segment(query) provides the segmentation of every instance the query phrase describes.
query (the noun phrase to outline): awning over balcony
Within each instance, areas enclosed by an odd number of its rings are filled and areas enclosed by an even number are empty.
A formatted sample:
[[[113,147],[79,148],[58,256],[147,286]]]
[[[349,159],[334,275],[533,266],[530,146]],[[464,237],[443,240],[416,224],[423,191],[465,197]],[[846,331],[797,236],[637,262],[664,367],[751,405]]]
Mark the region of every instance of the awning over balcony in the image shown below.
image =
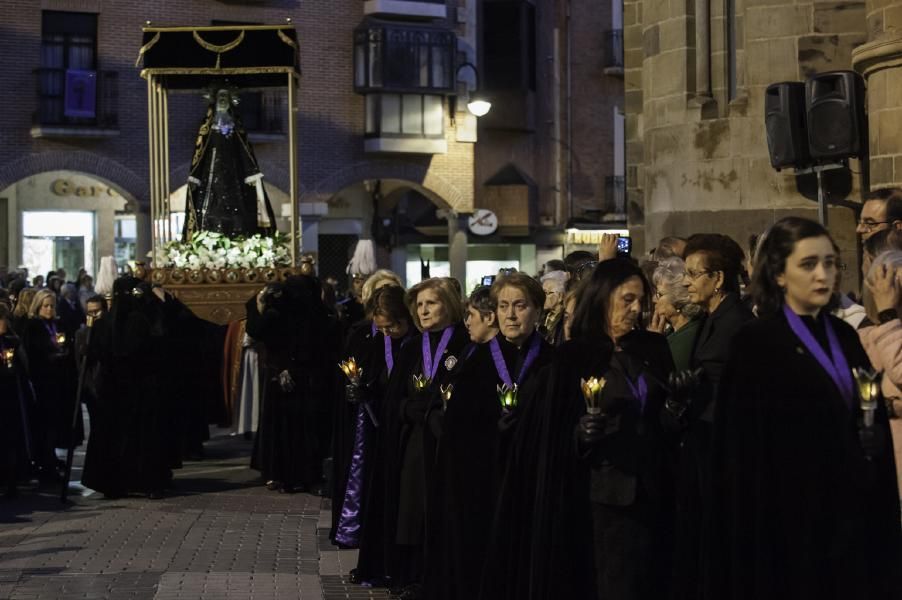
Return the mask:
[[[152,76],[165,78],[167,89],[199,89],[206,85],[210,77],[225,77],[241,88],[286,86],[285,75],[291,73],[299,75],[299,49],[296,31],[292,25],[191,27],[143,27],[143,44],[138,57],[138,65],[143,61],[142,77]]]

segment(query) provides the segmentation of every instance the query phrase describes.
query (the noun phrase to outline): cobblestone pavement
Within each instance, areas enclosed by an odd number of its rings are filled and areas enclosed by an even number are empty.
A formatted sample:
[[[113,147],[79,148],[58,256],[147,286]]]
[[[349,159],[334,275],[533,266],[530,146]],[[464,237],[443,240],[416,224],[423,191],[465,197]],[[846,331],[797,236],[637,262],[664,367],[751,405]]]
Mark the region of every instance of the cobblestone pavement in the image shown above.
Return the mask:
[[[356,560],[355,551],[339,551],[328,542],[329,501],[307,494],[280,494],[265,490],[256,473],[247,468],[251,444],[239,438],[217,437],[206,445],[207,457],[176,472],[176,491],[161,500],[153,501],[137,496],[119,500],[107,500],[98,494],[76,495],[71,505],[61,506],[55,489],[21,490],[19,498],[0,502],[0,600],[101,599],[164,600],[297,598],[304,600],[351,598],[388,598],[386,591],[348,584],[346,577]]]

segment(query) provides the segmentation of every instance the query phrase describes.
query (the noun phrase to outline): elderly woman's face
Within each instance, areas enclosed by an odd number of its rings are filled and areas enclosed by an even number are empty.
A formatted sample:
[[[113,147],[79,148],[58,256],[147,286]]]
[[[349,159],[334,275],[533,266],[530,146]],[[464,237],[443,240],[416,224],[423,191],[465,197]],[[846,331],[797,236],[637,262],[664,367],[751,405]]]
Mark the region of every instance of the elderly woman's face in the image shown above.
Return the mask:
[[[682,283],[687,287],[690,302],[704,306],[707,306],[709,302],[717,293],[720,272],[712,272],[708,270],[704,254],[696,252],[686,258],[686,272]]]
[[[641,279],[637,276],[632,276],[614,290],[609,298],[608,309],[608,333],[615,341],[630,332],[636,325],[641,314],[644,289]]]
[[[555,281],[548,280],[548,281],[543,282],[542,286],[545,293],[545,297],[544,310],[552,312],[559,309],[563,302],[563,292],[560,288],[561,286]]]
[[[417,294],[416,305],[416,309],[420,324],[425,331],[432,331],[445,328],[446,326],[450,325],[448,312],[439,294],[433,289],[427,289],[421,291]]]

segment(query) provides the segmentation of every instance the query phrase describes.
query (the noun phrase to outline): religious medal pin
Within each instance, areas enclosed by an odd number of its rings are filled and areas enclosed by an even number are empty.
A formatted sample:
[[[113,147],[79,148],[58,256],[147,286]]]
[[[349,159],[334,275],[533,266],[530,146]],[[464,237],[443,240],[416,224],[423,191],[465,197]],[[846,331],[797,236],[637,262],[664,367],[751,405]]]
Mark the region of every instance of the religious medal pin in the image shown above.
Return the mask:
[[[458,360],[455,356],[451,355],[446,358],[444,362],[445,370],[450,371],[455,367],[458,362]]]
[[[447,410],[448,401],[451,399],[454,387],[452,383],[447,385],[440,385],[439,388],[443,407],[443,411]]]

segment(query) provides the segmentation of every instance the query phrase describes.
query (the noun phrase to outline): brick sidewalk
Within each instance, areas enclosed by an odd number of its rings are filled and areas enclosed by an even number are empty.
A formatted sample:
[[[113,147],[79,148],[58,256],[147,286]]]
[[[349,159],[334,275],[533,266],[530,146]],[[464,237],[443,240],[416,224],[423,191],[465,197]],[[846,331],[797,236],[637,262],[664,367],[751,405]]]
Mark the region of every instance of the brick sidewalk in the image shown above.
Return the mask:
[[[346,576],[356,559],[354,551],[339,551],[328,543],[328,500],[305,494],[286,495],[265,490],[255,472],[246,467],[251,444],[239,438],[217,438],[207,444],[206,460],[189,463],[176,474],[177,491],[159,502],[140,497],[109,501],[96,494],[77,498],[71,506],[62,508],[52,488],[35,492],[22,490],[19,499],[0,502],[0,599],[119,599],[152,600],[297,598],[304,600],[351,598],[388,598],[386,590],[371,590],[346,583]]]

